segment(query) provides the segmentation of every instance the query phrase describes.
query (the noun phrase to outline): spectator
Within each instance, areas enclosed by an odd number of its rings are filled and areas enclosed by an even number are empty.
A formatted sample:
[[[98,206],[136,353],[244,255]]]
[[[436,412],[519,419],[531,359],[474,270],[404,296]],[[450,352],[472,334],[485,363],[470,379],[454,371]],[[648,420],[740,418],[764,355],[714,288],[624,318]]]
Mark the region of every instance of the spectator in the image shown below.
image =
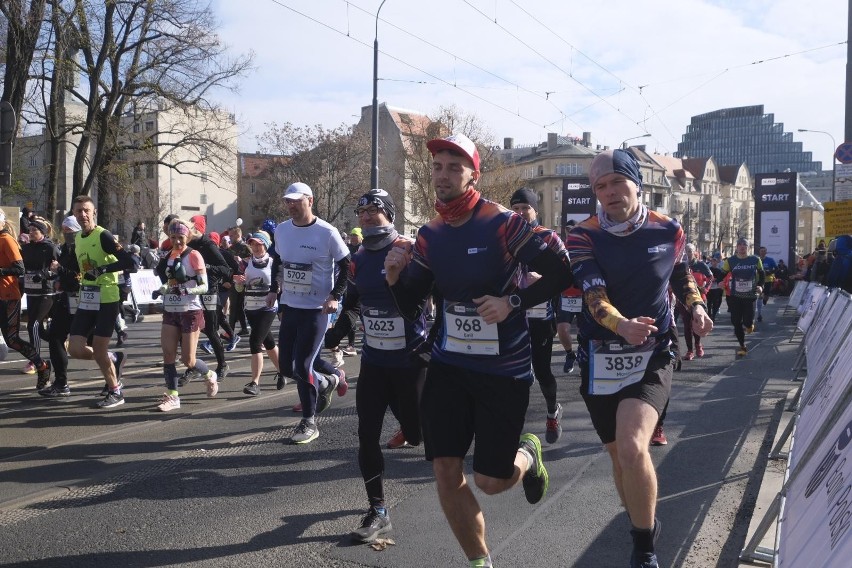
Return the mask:
[[[143,221],[139,221],[134,229],[133,229],[131,237],[131,244],[136,245],[141,248],[145,243],[147,239],[145,232],[145,225]]]

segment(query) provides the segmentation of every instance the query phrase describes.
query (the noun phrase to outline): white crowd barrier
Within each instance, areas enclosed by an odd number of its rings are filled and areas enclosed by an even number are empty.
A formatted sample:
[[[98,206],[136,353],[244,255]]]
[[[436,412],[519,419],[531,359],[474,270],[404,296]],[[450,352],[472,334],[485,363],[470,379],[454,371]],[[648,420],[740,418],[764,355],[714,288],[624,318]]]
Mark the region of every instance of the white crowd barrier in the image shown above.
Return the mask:
[[[130,274],[131,291],[137,305],[156,304],[162,304],[162,298],[152,299],[152,293],[160,288],[161,284],[159,277],[155,274],[154,270],[148,269],[141,269],[136,272]],[[21,300],[21,310],[25,312],[27,305],[27,298],[25,293]],[[124,305],[132,305],[132,301],[129,297]]]
[[[805,335],[803,341],[807,373],[798,395],[801,402],[777,446],[791,440],[784,484],[741,555],[741,560],[770,562],[777,567],[819,566],[826,568],[849,566],[852,555],[852,472],[852,297],[845,292],[813,284],[797,283],[798,299],[789,300],[801,316],[797,326]],[[773,522],[777,522],[776,543],[774,550],[758,546]]]

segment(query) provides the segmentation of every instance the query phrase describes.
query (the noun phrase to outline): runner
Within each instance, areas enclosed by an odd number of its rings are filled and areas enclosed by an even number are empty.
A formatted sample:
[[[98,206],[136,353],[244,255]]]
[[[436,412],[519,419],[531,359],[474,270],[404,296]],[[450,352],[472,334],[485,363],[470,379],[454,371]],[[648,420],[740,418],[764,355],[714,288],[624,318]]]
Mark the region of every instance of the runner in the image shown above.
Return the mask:
[[[21,253],[25,271],[22,279],[24,290],[27,296],[27,329],[30,341],[34,349],[41,355],[41,343],[44,333],[43,326],[52,308],[55,296],[54,287],[55,274],[50,272],[50,265],[59,258],[59,249],[51,239],[52,229],[50,223],[36,216],[29,222],[29,242],[21,247]],[[28,374],[35,373],[35,365],[29,361],[24,371]],[[39,381],[36,388],[40,390],[46,387],[48,383]]]
[[[103,397],[96,405],[100,408],[111,408],[124,404],[121,379],[126,356],[123,352],[112,352],[108,350],[116,318],[120,311],[119,289],[117,283],[118,272],[133,266],[133,261],[129,254],[118,245],[110,232],[96,224],[97,211],[90,196],[81,195],[73,199],[72,212],[82,230],[76,237],[74,251],[82,274],[79,306],[71,324],[68,353],[72,358],[96,361],[105,379],[105,386],[101,393]],[[91,348],[87,343],[89,335],[93,335]]]
[[[70,397],[67,374],[68,362],[68,353],[65,345],[70,333],[71,323],[80,301],[80,273],[75,252],[75,240],[82,229],[74,216],[64,218],[62,225],[64,241],[60,247],[60,255],[58,261],[51,262],[50,271],[58,275],[59,292],[51,310],[51,321],[48,340],[51,363],[54,371],[54,380],[52,384],[38,391],[40,395],[47,397]]]
[[[577,288],[572,279],[571,286],[562,291],[559,300],[559,304],[557,312],[557,335],[561,345],[565,351],[565,359],[563,365],[563,372],[568,375],[574,371],[576,360],[576,354],[573,350],[571,335],[571,325],[582,310],[582,292]],[[566,224],[568,232],[577,224],[574,220],[569,220]]]
[[[700,335],[705,335],[713,328],[684,259],[685,237],[682,228],[673,220],[647,208],[640,201],[642,178],[637,161],[628,151],[617,149],[599,153],[590,165],[589,178],[599,203],[597,215],[579,224],[568,235],[566,241],[575,279],[584,292],[584,309],[580,318],[578,344],[581,379],[580,390],[597,433],[611,457],[615,486],[632,524],[633,549],[630,558],[630,568],[657,568],[655,542],[660,531],[660,522],[656,519],[657,477],[649,452],[649,442],[669,397],[674,360],[670,345],[673,320],[668,288],[670,283],[676,297],[692,310],[694,330]]]
[[[725,274],[721,268],[721,253],[715,251],[710,260],[710,271],[713,277],[710,287],[707,293],[707,299],[709,311],[712,320],[715,322],[719,311],[721,307],[722,301],[724,294],[724,290],[722,282],[725,278]]]
[[[526,310],[531,346],[531,355],[533,371],[546,402],[547,414],[545,440],[551,445],[560,439],[562,432],[561,420],[562,406],[557,401],[557,384],[551,368],[554,335],[556,330],[556,323],[554,306],[560,296]],[[540,225],[537,219],[538,197],[532,190],[521,188],[514,192],[510,199],[511,209],[529,223],[535,233],[557,254],[564,257],[567,264],[567,253],[561,240],[555,232]],[[521,288],[527,287],[537,279],[538,275],[526,269],[523,272]]]
[[[744,237],[740,237],[737,242],[735,255],[725,260],[721,269],[726,274],[730,273],[730,294],[728,298],[728,304],[735,335],[739,343],[737,355],[742,356],[747,355],[748,350],[745,344],[745,332],[750,334],[754,332],[755,301],[762,295],[762,287],[764,283],[764,272],[761,260],[758,256],[748,254],[749,240]]]
[[[260,379],[263,369],[263,355],[264,349],[277,371],[279,367],[279,350],[270,331],[276,314],[276,308],[267,304],[266,299],[270,292],[277,294],[279,292],[277,279],[273,277],[273,261],[268,252],[271,246],[270,237],[266,232],[260,231],[251,235],[247,241],[252,253],[244,273],[233,276],[235,284],[244,293],[244,307],[248,323],[251,328],[249,342],[251,357],[251,381],[244,386],[243,393],[257,397],[260,393]]]
[[[172,246],[168,258],[162,259],[156,271],[164,285],[154,294],[163,298],[163,317],[161,329],[161,340],[164,374],[167,391],[161,398],[158,409],[164,412],[180,408],[178,373],[175,364],[179,345],[181,352],[181,361],[188,369],[192,369],[205,379],[208,397],[215,397],[218,392],[217,374],[208,368],[205,362],[196,358],[198,340],[204,324],[204,312],[201,297],[208,289],[205,263],[200,253],[188,247],[189,241],[201,235],[189,222],[176,218],[168,226],[168,233]]]
[[[379,536],[393,530],[387,510],[383,483],[384,463],[380,440],[386,410],[390,407],[400,424],[404,443],[419,445],[422,437],[420,425],[419,396],[425,377],[425,364],[412,354],[423,344],[426,334],[423,310],[410,322],[401,317],[386,286],[383,274],[384,260],[392,246],[412,246],[412,242],[398,234],[394,226],[395,205],[390,195],[382,189],[373,189],[361,197],[355,210],[363,236],[362,245],[352,258],[341,319],[359,309],[365,332],[365,342],[362,350],[356,397],[359,442],[358,461],[366,491],[369,507],[359,527],[351,533],[352,538],[361,542],[372,542]]]
[[[756,303],[757,323],[763,322],[762,313],[763,306],[767,304],[774,285],[777,266],[776,261],[772,258],[767,256],[767,248],[762,246],[758,249],[758,255],[764,268],[765,278],[765,282],[761,289],[763,289],[762,300],[760,297]]]
[[[13,225],[7,220],[4,212],[0,208],[0,329],[9,348],[19,352],[33,364],[37,373],[37,384],[44,388],[49,383],[51,371],[50,362],[42,359],[35,347],[20,338],[21,294],[19,279],[24,273],[24,265],[19,246],[15,238]]]
[[[463,134],[427,142],[433,157],[432,176],[439,216],[420,228],[413,251],[407,247],[392,247],[385,260],[386,278],[402,317],[414,321],[433,286],[442,298],[443,323],[431,354],[421,405],[427,459],[432,461],[438,494],[445,516],[471,566],[492,566],[486,541],[484,516],[464,474],[464,459],[475,438],[473,462],[475,484],[488,495],[498,494],[522,482],[527,500],[537,504],[547,492],[549,480],[542,456],[541,443],[534,434],[522,434],[532,380],[530,345],[525,310],[553,298],[569,281],[568,266],[521,217],[486,199],[474,188],[480,177],[480,159],[475,144]],[[518,289],[522,263],[542,277],[523,291]],[[400,272],[408,266],[406,278],[400,281]]]
[[[350,259],[348,250],[336,228],[312,214],[313,192],[307,184],[298,182],[289,186],[284,195],[290,219],[276,226],[274,239],[277,258],[272,271],[277,275],[281,266],[280,300],[283,310],[279,334],[279,388],[283,388],[285,376],[296,379],[303,417],[293,433],[291,441],[297,444],[307,444],[319,436],[315,416],[329,407],[335,390],[342,397],[349,385],[334,374],[325,374],[312,369],[314,361],[318,356],[329,321],[329,315],[336,312],[345,287]],[[276,294],[270,293],[267,301],[270,306],[275,306]]]

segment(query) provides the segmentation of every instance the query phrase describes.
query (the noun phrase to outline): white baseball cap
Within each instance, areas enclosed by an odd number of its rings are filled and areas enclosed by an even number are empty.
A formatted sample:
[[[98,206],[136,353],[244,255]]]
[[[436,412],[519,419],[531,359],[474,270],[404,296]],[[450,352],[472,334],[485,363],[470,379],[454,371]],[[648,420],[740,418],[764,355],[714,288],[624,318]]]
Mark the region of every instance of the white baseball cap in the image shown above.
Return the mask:
[[[289,186],[286,190],[284,195],[285,199],[298,200],[304,197],[313,197],[313,193],[311,189],[307,184],[300,182],[296,182]]]

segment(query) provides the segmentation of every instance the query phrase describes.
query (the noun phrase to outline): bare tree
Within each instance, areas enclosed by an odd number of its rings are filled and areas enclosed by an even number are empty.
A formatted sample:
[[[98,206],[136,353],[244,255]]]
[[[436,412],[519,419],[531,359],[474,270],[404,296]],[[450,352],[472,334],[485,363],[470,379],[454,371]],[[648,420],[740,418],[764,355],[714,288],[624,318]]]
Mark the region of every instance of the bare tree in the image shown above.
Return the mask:
[[[17,116],[20,116],[26,95],[30,69],[42,27],[47,0],[3,0],[0,4],[0,12],[5,18],[6,43],[3,61],[5,63],[3,91],[1,100],[10,102]]]
[[[312,188],[314,195],[314,209],[317,215],[332,224],[342,224],[343,214],[346,208],[351,206],[369,184],[370,145],[369,134],[345,125],[329,130],[320,125],[310,126],[296,126],[291,123],[285,123],[280,126],[272,122],[259,138],[259,142],[268,152],[288,156],[288,161],[275,168],[275,174],[283,187],[297,181],[305,182]]]
[[[74,127],[78,138],[73,168],[73,195],[89,194],[98,181],[99,212],[104,223],[109,221],[110,165],[132,151],[146,150],[131,157],[145,163],[157,163],[196,176],[198,168],[186,168],[188,164],[204,164],[208,168],[215,168],[234,152],[233,140],[222,139],[220,125],[223,114],[209,97],[216,88],[235,88],[234,80],[250,70],[252,55],[229,58],[226,47],[219,41],[212,9],[193,0],[114,0],[107,2],[88,0],[55,0],[55,9],[68,24],[66,44],[69,56],[65,59],[84,79],[81,85],[67,84],[68,93],[86,108],[80,125]],[[151,110],[168,111],[182,118],[173,122],[168,131],[146,139],[142,146],[126,131],[134,121],[129,117]],[[50,82],[66,74],[45,77]],[[189,151],[175,152],[179,148],[193,148]]]

